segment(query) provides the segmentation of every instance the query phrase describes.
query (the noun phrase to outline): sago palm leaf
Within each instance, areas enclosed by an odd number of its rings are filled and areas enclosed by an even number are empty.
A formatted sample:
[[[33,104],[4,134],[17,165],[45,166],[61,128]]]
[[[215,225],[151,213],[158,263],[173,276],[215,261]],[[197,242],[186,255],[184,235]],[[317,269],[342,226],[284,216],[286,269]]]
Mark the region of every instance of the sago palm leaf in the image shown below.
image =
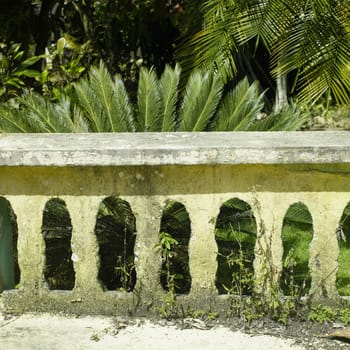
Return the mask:
[[[176,110],[178,99],[178,90],[180,78],[181,69],[178,63],[173,70],[170,66],[166,65],[165,69],[159,81],[159,90],[161,102],[160,114],[161,114],[161,131],[167,132],[171,131],[175,131],[176,123]]]
[[[51,124],[50,111],[49,106],[50,102],[46,101],[43,97],[38,94],[31,92],[27,91],[18,99],[23,111],[26,115],[26,121],[28,128],[32,130],[32,132],[54,132],[55,128],[53,124]]]
[[[31,129],[28,129],[28,125],[27,125],[25,113],[17,107],[12,105],[4,104],[0,106],[0,131],[3,133],[22,133],[31,132]]]
[[[89,127],[90,127],[89,123],[88,122],[84,116],[81,110],[75,105],[72,108],[73,120],[74,128],[74,132],[79,133],[81,132],[86,133],[91,131]]]
[[[0,130],[3,132],[15,132],[44,133],[60,132],[64,133],[75,132],[85,132],[89,131],[86,123],[82,120],[78,113],[74,113],[74,118],[72,111],[76,108],[71,105],[71,101],[68,97],[61,95],[58,101],[54,103],[49,101],[39,94],[33,92],[25,91],[22,96],[0,107]]]
[[[83,114],[85,119],[88,121],[91,132],[103,132],[105,124],[105,119],[103,118],[100,101],[96,97],[96,93],[92,89],[87,79],[83,78],[74,84],[74,91],[76,96],[74,100],[77,106],[79,107]]]
[[[111,76],[101,61],[99,67],[92,67],[89,73],[89,80],[84,79],[74,85],[77,96],[76,103],[84,113],[90,124],[93,131],[102,132],[121,132],[132,131],[132,123],[133,115],[131,105],[123,83],[120,77],[116,76],[113,81]]]
[[[72,118],[70,100],[63,95],[61,95],[57,103],[48,102],[46,98],[39,94],[31,92],[26,92],[18,99],[23,108],[24,118],[26,119],[27,127],[32,132],[71,132],[75,130]]]
[[[124,132],[129,131],[129,127],[131,116],[131,109],[128,97],[125,91],[124,85],[120,77],[116,76],[114,82],[111,77],[111,76],[105,66],[101,62],[98,68],[96,67],[91,68],[89,76],[91,88],[95,93],[98,100],[101,106],[101,110],[102,114],[99,118],[104,119],[104,131],[119,132]]]
[[[215,120],[214,130],[219,131],[243,131],[247,130],[257,117],[264,105],[263,98],[263,94],[259,92],[259,87],[257,81],[250,85],[249,84],[247,78],[245,78],[237,84],[235,88],[226,95],[219,107]]]
[[[159,92],[159,84],[157,75],[154,69],[149,70],[143,66],[140,71],[138,89],[137,102],[138,108],[137,123],[137,127],[136,131],[160,131],[161,125],[160,110],[161,104],[161,100]]]
[[[247,130],[254,131],[281,131],[279,130],[288,131],[292,131],[300,129],[303,124],[309,119],[309,112],[303,112],[300,108],[297,103],[291,103],[291,104],[284,106],[279,110],[270,114],[261,120],[257,120],[249,126]]]
[[[180,124],[179,127],[179,131],[203,131],[207,130],[208,125],[215,112],[222,95],[223,84],[221,78],[218,74],[214,75],[208,72],[204,73],[200,71],[196,71],[191,74],[187,83],[179,115]]]
[[[113,132],[116,131],[112,116],[113,114],[113,110],[116,110],[116,106],[114,97],[113,84],[111,77],[107,70],[103,66],[101,62],[99,67],[91,67],[89,74],[89,84],[94,95],[100,106],[100,122],[102,126],[102,131],[106,132],[111,131]]]
[[[120,75],[116,75],[114,79],[114,87],[116,104],[117,104],[116,108],[113,112],[113,118],[115,127],[118,132],[126,131],[129,132],[135,131],[135,116],[134,111],[124,84]]]
[[[75,127],[72,118],[71,109],[71,105],[70,100],[63,95],[61,95],[57,103],[48,104],[49,113],[49,117],[48,122],[52,128],[51,132],[56,132],[67,133],[75,131]]]

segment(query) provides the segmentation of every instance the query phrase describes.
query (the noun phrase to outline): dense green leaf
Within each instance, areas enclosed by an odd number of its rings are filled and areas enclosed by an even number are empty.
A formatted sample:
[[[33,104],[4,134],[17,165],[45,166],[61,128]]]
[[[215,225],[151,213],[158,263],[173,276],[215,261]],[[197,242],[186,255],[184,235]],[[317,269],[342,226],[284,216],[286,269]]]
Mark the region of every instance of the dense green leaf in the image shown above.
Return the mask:
[[[137,131],[159,131],[161,126],[160,110],[161,106],[161,100],[159,90],[159,84],[156,72],[152,69],[149,70],[143,66],[140,71],[137,100],[138,107],[137,126]]]
[[[181,70],[179,64],[176,64],[175,69],[173,69],[167,65],[159,82],[159,90],[161,101],[161,105],[160,110],[162,125],[159,131],[175,131],[176,123],[176,110],[178,99],[179,85]]]
[[[180,122],[179,131],[206,131],[209,123],[216,110],[217,106],[222,94],[223,85],[219,75],[214,75],[208,72],[204,73],[195,70],[191,75],[187,83],[180,112]]]
[[[269,53],[273,77],[277,78],[296,71],[297,87],[298,96],[302,102],[314,102],[324,95],[333,96],[337,102],[350,104],[349,52],[350,48],[350,2],[337,0],[314,0],[306,2],[301,0],[294,1],[278,0],[217,1],[206,0],[203,5],[204,19],[203,29],[187,42],[184,52],[192,56],[190,60],[186,60],[186,54],[181,57],[184,63],[193,67],[210,67],[220,72],[225,82],[236,76],[238,62],[242,48],[251,50],[250,42],[255,41],[255,48],[262,44]]]
[[[218,131],[241,131],[248,130],[251,124],[256,120],[264,105],[263,100],[263,95],[259,91],[259,86],[257,81],[250,86],[246,78],[238,83],[235,88],[226,95],[221,104],[217,114],[214,129]]]

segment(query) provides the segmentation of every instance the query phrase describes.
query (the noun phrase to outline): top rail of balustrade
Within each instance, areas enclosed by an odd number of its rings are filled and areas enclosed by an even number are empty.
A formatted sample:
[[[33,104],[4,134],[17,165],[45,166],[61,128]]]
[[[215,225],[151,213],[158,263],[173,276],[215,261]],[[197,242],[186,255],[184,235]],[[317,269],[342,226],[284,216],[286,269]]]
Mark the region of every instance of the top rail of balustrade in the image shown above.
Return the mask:
[[[55,166],[59,167],[76,166],[127,166],[150,165],[194,165],[207,164],[211,165],[234,164],[312,164],[335,163],[342,164],[350,162],[350,133],[345,131],[324,131],[320,132],[204,132],[166,133],[106,133],[72,134],[0,134],[0,166]]]

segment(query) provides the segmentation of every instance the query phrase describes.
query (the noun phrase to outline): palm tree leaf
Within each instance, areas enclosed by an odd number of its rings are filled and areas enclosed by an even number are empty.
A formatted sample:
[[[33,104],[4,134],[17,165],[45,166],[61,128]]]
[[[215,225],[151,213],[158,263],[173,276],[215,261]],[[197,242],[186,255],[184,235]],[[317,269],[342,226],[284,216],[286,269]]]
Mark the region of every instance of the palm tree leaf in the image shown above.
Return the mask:
[[[279,60],[279,69],[281,74],[285,74],[295,69],[299,69],[299,74],[301,78],[298,85],[299,91],[299,96],[302,102],[316,100],[329,90],[332,93],[338,102],[350,103],[349,94],[350,90],[349,75],[349,69],[350,33],[346,26],[349,21],[349,15],[344,15],[344,11],[349,13],[349,5],[341,5],[336,1],[332,7],[329,1],[323,0],[321,1],[315,1],[300,14],[294,25],[289,31],[285,33],[285,38],[279,41],[275,49],[275,53],[272,60],[272,64],[276,65],[277,60]],[[276,68],[272,73],[277,74]]]
[[[101,106],[102,115],[99,117],[104,119],[104,123],[105,125],[103,131],[122,132],[128,131],[129,127],[127,124],[126,120],[130,121],[131,109],[124,85],[121,79],[116,75],[114,82],[106,68],[101,61],[99,68],[95,67],[92,67],[89,75],[91,87],[95,94]]]
[[[86,133],[91,131],[89,122],[84,118],[84,114],[83,113],[78,106],[73,106],[73,123],[74,127],[73,131],[77,133]]]
[[[219,107],[216,117],[214,129],[217,131],[243,131],[248,129],[261,111],[264,105],[263,96],[259,91],[259,87],[257,82],[255,82],[250,86],[247,77],[237,84],[237,86],[226,95]]]
[[[166,65],[165,69],[159,82],[159,90],[161,101],[161,118],[162,122],[161,131],[175,131],[176,123],[176,109],[178,97],[178,88],[180,79],[181,69],[179,65],[180,64],[176,64],[174,71],[170,66]]]
[[[284,218],[284,223],[287,224],[292,224],[293,222],[305,224],[312,225],[313,222],[312,217],[310,213],[305,205],[301,203],[296,203],[292,205],[291,205],[287,211]]]
[[[116,108],[113,112],[113,117],[114,127],[118,132],[122,132],[126,131],[131,132],[136,130],[135,122],[135,118],[134,111],[124,84],[120,75],[116,75],[114,79],[114,97],[116,104]]]
[[[207,128],[210,120],[215,112],[222,95],[222,90],[223,86],[221,78],[218,74],[212,74],[208,72],[204,73],[196,70],[190,77],[186,86],[185,93],[180,112],[180,120],[179,131],[205,131]]]
[[[6,104],[0,106],[0,129],[2,133],[24,133],[29,132],[25,118],[23,118],[23,114],[18,107],[10,106]]]
[[[203,4],[202,8],[204,15],[204,25],[202,30],[189,39],[185,40],[178,53],[177,57],[182,63],[184,70],[184,75],[187,79],[194,67],[206,69],[213,69],[220,72],[225,83],[231,78],[236,75],[237,71],[236,61],[232,53],[237,51],[237,47],[235,38],[232,34],[233,32],[232,28],[236,14],[236,10],[235,1],[230,0],[224,1],[215,0],[211,1],[206,0]]]
[[[73,84],[76,97],[74,100],[76,105],[78,106],[89,123],[89,129],[93,132],[100,132],[104,131],[104,121],[102,117],[102,113],[101,106],[97,98],[95,93],[92,89],[87,79],[83,77],[81,80]]]
[[[159,131],[161,127],[160,122],[160,111],[161,101],[159,91],[159,85],[157,76],[154,69],[149,70],[143,66],[140,71],[138,89],[137,102],[138,108],[137,131]]]
[[[70,132],[74,129],[73,122],[71,118],[70,100],[62,94],[57,104],[47,101],[42,95],[33,92],[29,92],[22,95],[19,99],[20,103],[24,106],[28,125],[33,132]]]
[[[282,108],[275,112],[260,120],[257,120],[249,126],[248,130],[255,131],[280,131],[278,130],[291,131],[298,130],[309,118],[309,114],[301,110],[298,104],[294,103],[290,103],[292,104],[284,106]]]
[[[203,2],[204,22],[203,29],[185,44],[184,54],[181,58],[185,63],[185,72],[188,66],[204,67],[208,69],[213,69],[221,73],[225,82],[235,77],[240,55],[240,49],[255,38],[257,47],[261,42],[271,55],[271,63],[273,78],[279,78],[293,71],[297,71],[298,87],[298,97],[301,102],[314,101],[326,93],[334,97],[337,103],[350,103],[349,53],[350,49],[350,2],[335,0],[290,1],[284,0],[260,0],[232,1],[208,0]]]

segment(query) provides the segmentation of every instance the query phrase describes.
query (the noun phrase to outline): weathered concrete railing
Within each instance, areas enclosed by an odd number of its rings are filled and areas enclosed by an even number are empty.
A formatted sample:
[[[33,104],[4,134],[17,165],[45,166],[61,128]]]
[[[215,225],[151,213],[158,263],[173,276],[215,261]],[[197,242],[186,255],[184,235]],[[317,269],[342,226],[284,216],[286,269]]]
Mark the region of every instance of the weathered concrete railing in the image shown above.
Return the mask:
[[[169,199],[183,203],[191,219],[191,236],[189,246],[189,264],[192,281],[190,293],[181,298],[182,302],[195,304],[206,308],[215,304],[220,298],[214,285],[217,266],[217,247],[214,235],[215,220],[223,203],[231,198],[239,198],[249,203],[254,212],[258,228],[255,263],[255,274],[263,289],[266,276],[265,265],[271,266],[269,278],[277,283],[282,269],[282,248],[281,233],[283,218],[289,206],[297,202],[305,203],[312,215],[314,234],[310,250],[311,294],[332,297],[337,295],[335,285],[339,247],[335,232],[344,208],[350,199],[350,138],[347,132],[299,132],[248,133],[169,133],[115,134],[50,134],[0,135],[0,195],[10,203],[17,218],[18,232],[18,257],[21,276],[18,288],[5,291],[0,295],[0,310],[55,310],[114,314],[134,310],[135,307],[148,308],[159,303],[165,293],[159,284],[160,256],[155,247],[159,240],[160,219],[164,203]],[[97,279],[99,260],[95,233],[96,214],[102,200],[113,193],[129,203],[136,218],[137,237],[135,246],[137,281],[133,293],[103,291]],[[72,222],[72,250],[74,255],[75,285],[72,291],[49,290],[44,280],[43,271],[45,252],[41,229],[44,205],[52,197],[62,199],[66,203]],[[2,212],[2,228],[7,214]]]

